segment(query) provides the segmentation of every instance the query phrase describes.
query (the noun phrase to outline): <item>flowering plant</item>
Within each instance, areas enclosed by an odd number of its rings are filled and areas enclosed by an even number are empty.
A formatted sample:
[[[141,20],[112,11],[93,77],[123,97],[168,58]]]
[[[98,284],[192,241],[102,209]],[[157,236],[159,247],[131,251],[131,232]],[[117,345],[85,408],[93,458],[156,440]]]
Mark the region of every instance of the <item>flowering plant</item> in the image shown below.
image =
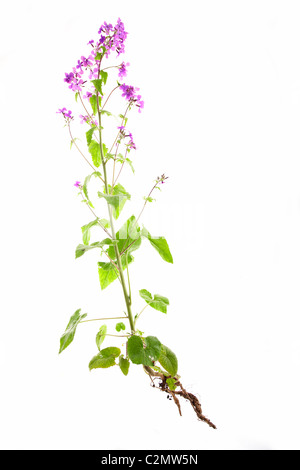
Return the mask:
[[[140,227],[139,222],[146,205],[154,201],[153,193],[165,183],[167,178],[164,174],[156,178],[153,187],[145,198],[141,211],[136,218],[133,214],[117,232],[115,228],[115,222],[131,196],[119,182],[119,178],[126,163],[133,169],[129,153],[136,148],[133,137],[127,126],[129,111],[136,107],[140,114],[144,104],[138,88],[121,82],[127,75],[128,63],[123,62],[116,66],[103,67],[103,63],[113,52],[119,57],[124,51],[124,46],[127,35],[122,22],[119,18],[116,25],[104,23],[99,30],[99,38],[88,42],[91,51],[87,57],[82,56],[70,73],[65,73],[64,81],[75,94],[76,102],[80,103],[83,110],[79,117],[81,123],[87,126],[86,140],[89,157],[85,155],[73,136],[71,125],[74,119],[72,111],[62,107],[58,111],[63,117],[71,138],[71,146],[74,145],[93,171],[82,182],[76,181],[74,186],[78,188],[80,196],[93,216],[93,220],[82,227],[82,243],[77,246],[75,255],[78,259],[88,251],[96,249],[105,257],[105,261],[98,261],[98,270],[101,289],[106,289],[114,280],[119,280],[126,307],[126,315],[115,317],[84,320],[87,314],[82,314],[80,308],[73,314],[60,340],[60,353],[72,343],[79,324],[89,321],[119,320],[115,326],[117,334],[108,333],[107,325],[103,324],[97,331],[96,338],[97,353],[89,363],[90,370],[111,367],[117,365],[123,374],[127,377],[131,363],[141,365],[150,378],[152,386],[166,393],[169,399],[173,399],[181,415],[179,396],[190,402],[199,419],[216,428],[211,421],[203,415],[200,403],[196,396],[186,391],[181,382],[178,372],[178,361],[173,351],[154,336],[146,336],[136,326],[141,315],[148,306],[166,314],[170,301],[164,296],[157,294],[152,295],[147,289],[138,291],[145,304],[143,309],[134,316],[132,312],[132,300],[129,267],[134,260],[132,253],[139,249],[143,240],[147,240],[158,253],[165,262],[174,263],[167,241],[164,237],[153,237],[147,229]],[[118,116],[120,125],[115,128],[116,136],[110,148],[103,141],[103,115],[111,116],[106,106],[111,96],[116,90],[121,90],[121,97],[125,99],[125,112]],[[108,220],[97,215],[88,190],[91,178],[95,178],[99,186],[98,197],[107,202]],[[125,351],[113,346],[102,348],[103,341],[111,335],[126,339]],[[118,70],[118,80],[115,87],[106,95],[103,91],[108,79],[108,69],[114,68]],[[90,244],[91,232],[94,226],[105,232],[105,239]],[[107,171],[111,166],[111,174]]]

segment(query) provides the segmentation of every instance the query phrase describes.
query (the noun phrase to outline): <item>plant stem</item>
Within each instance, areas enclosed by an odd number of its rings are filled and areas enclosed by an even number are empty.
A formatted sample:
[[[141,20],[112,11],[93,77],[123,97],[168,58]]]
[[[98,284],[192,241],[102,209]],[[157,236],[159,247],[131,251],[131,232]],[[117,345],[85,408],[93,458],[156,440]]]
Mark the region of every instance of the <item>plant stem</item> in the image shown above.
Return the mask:
[[[134,321],[131,309],[131,304],[129,296],[127,292],[127,288],[125,282],[121,258],[117,244],[115,242],[114,246],[119,272],[120,280],[127,309],[128,317],[130,325],[131,331],[133,333],[135,332]],[[103,172],[105,188],[106,194],[109,194],[108,187],[108,181],[106,169],[106,162],[104,161],[104,157],[102,141],[101,118],[101,112],[99,104],[99,93],[97,90],[97,103],[99,126],[99,134],[100,150]],[[110,221],[111,226],[112,238],[113,241],[116,241],[116,237],[113,220],[111,206],[107,203]],[[98,76],[100,76],[100,64],[99,69]]]
[[[136,317],[135,320],[135,326],[138,319],[143,312],[149,305],[147,304]]]
[[[95,172],[97,171],[95,167],[92,165],[81,151],[75,141],[72,135],[70,127],[70,124],[68,124],[69,134],[70,134],[71,140],[79,152],[88,164],[93,170]],[[100,178],[103,182],[104,182],[102,178]]]
[[[91,207],[88,203],[87,201],[86,204],[89,209],[93,214],[97,220],[98,225],[103,229],[110,238],[112,238],[112,236],[105,227],[101,224],[100,220]],[[80,191],[81,196],[83,200],[84,202],[85,200],[85,198],[81,190]]]
[[[122,317],[115,317],[99,318],[95,319],[83,320],[78,323],[81,323],[95,321],[109,320],[118,319],[125,319],[129,317],[124,316]]]
[[[132,302],[131,288],[130,281],[129,271],[128,262],[128,251],[125,256],[126,256],[126,263],[127,273],[128,283],[129,295],[130,305]]]
[[[142,215],[148,201],[148,199],[151,195],[155,188],[156,188],[160,181],[158,180],[149,193],[146,199],[142,209],[133,226],[130,230],[128,236],[124,245],[125,245],[125,247],[122,252],[121,255],[125,253],[128,249],[136,240],[135,240],[127,246],[128,241],[133,230],[136,226],[141,216]]]
[[[119,88],[119,85],[113,89],[107,98],[104,104],[101,109],[102,110],[103,110],[112,93],[118,88]]]

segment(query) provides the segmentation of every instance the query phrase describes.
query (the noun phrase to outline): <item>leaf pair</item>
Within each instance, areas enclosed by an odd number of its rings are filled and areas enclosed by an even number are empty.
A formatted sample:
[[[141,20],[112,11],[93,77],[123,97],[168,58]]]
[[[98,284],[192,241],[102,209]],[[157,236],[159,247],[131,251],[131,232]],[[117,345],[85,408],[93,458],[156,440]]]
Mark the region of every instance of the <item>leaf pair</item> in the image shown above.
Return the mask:
[[[98,348],[99,353],[92,358],[89,364],[89,370],[100,368],[107,368],[112,366],[116,364],[115,359],[120,355],[121,351],[118,347],[108,347],[101,350],[101,346],[107,334],[107,325],[102,325],[99,330],[96,336],[96,344]]]
[[[154,366],[157,360],[172,377],[176,376],[178,369],[178,363],[176,355],[167,347],[161,343],[155,336],[149,336],[143,339],[140,336],[134,335],[128,339],[127,349],[129,358],[134,364],[141,364],[152,367]]]
[[[145,300],[148,305],[157,310],[163,313],[167,313],[167,306],[169,305],[169,301],[167,298],[157,294],[155,294],[153,298],[152,295],[149,291],[145,290],[147,289],[143,289],[139,291],[140,296]]]
[[[131,253],[139,248],[141,244],[141,238],[139,234],[140,230],[136,223],[136,219],[132,215],[124,224],[116,234],[116,242],[121,258],[122,269],[125,270],[127,266],[132,263],[134,259]],[[118,278],[118,271],[114,265],[110,262],[98,262],[98,270],[101,289],[104,289]],[[115,248],[112,241],[110,240],[109,246],[107,252],[108,256],[113,260],[116,260],[116,255]],[[122,253],[127,247],[126,254]]]
[[[102,325],[99,330],[96,336],[96,343],[99,350],[98,354],[92,358],[89,364],[89,369],[108,368],[116,365],[116,358],[119,357],[119,365],[121,370],[124,375],[128,374],[130,363],[128,359],[123,357],[123,355],[119,356],[121,352],[119,348],[115,347],[108,347],[104,349],[101,349],[101,346],[106,336],[107,332],[107,325]],[[123,323],[119,323],[116,325],[124,325]]]
[[[81,244],[80,244],[76,247],[75,256],[76,259],[80,257],[88,251],[95,248],[99,248],[102,249],[105,245],[112,244],[111,239],[107,238],[108,239],[105,239],[100,242],[95,242],[89,245]]]

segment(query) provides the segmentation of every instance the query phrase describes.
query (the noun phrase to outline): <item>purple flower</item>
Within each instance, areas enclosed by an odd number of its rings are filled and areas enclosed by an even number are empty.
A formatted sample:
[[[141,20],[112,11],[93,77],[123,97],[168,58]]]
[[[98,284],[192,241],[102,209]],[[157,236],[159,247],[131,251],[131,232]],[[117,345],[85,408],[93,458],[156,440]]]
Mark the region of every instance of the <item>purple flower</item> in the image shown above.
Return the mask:
[[[81,184],[80,181],[76,181],[74,185],[75,187],[80,188],[81,188]]]
[[[70,110],[66,111],[68,110],[66,108],[62,108],[57,111],[57,113],[61,113],[67,122],[68,121],[72,119],[74,119],[74,117],[72,115],[72,111]]]
[[[89,44],[93,45],[94,41],[95,40],[91,40],[86,44],[91,45]]]
[[[126,66],[127,68],[130,64],[131,63],[127,63],[123,62],[120,66],[119,69],[118,76],[121,78],[125,77],[127,75],[127,71]]]
[[[93,65],[93,64],[90,59],[94,59],[92,58],[94,57],[90,56],[87,58],[86,58],[83,56],[81,56],[82,64],[82,66],[86,67],[86,68]]]
[[[122,96],[126,98],[129,102],[134,103],[139,109],[139,113],[144,107],[144,101],[141,100],[141,95],[137,95],[135,91],[139,91],[139,88],[138,88],[124,84],[123,84],[118,88],[120,88],[122,92]]]
[[[121,86],[120,84],[120,89],[123,91],[122,96],[126,98],[126,99],[130,101],[134,96],[135,94],[135,88],[132,86],[127,86],[126,84],[122,84]],[[137,88],[136,90],[138,90]]]
[[[78,80],[76,80],[76,82],[71,84],[69,87],[71,89],[75,92],[81,92],[82,90],[82,86],[84,83],[82,79]]]
[[[72,82],[74,78],[74,74],[72,73],[65,73],[65,77],[64,80],[66,83],[70,83]]]
[[[70,109],[67,113],[66,111],[64,115],[66,118],[73,119],[72,112]]]
[[[102,34],[100,33],[104,32],[108,35],[113,28],[111,24],[107,24],[105,21],[104,23],[100,28],[98,32],[98,34]]]
[[[85,95],[83,95],[84,100],[85,99],[87,99],[91,98],[92,95],[93,94],[87,91]]]
[[[124,43],[126,39],[128,34],[125,30],[122,22],[119,17],[116,25],[114,27],[110,24],[104,23],[100,28],[98,32],[101,36],[98,44],[99,46],[104,45],[105,49],[106,56],[107,58],[111,51],[117,51],[117,56],[124,52]],[[103,32],[106,36],[102,35]]]
[[[98,69],[97,67],[93,69],[90,69],[89,79],[91,80],[93,79],[97,79],[98,77]]]
[[[85,122],[88,122],[89,118],[88,116],[79,115],[79,117],[81,120],[81,124]]]
[[[116,128],[118,128],[120,132],[120,139],[129,137],[129,142],[126,144],[125,145],[130,149],[136,149],[135,142],[134,144],[132,133],[130,132],[126,133],[126,129],[125,126],[120,126]]]
[[[81,72],[82,69],[82,63],[79,59],[77,62],[76,69],[80,69]]]

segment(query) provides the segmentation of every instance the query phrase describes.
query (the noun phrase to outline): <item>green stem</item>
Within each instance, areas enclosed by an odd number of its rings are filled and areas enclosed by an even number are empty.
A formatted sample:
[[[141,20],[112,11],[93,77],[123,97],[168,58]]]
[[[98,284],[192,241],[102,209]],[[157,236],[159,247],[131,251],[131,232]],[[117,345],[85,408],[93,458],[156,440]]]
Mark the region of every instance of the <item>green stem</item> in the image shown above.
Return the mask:
[[[85,320],[80,321],[79,323],[89,322],[96,321],[108,320],[121,319],[125,319],[129,317],[124,316],[122,317],[113,317],[101,318]]]
[[[136,323],[138,319],[143,312],[149,305],[147,304],[136,317],[135,320],[134,324],[136,325]]]
[[[129,273],[128,260],[128,253],[129,253],[127,250],[126,257],[126,263],[127,275],[128,281],[129,295],[130,305],[132,302],[131,290],[130,279]]]
[[[130,325],[131,331],[133,333],[135,332],[134,321],[131,309],[131,304],[129,296],[127,292],[127,288],[125,282],[123,271],[121,258],[117,244],[115,242],[114,246],[119,272],[120,280],[127,309],[128,317]],[[108,181],[106,169],[106,162],[104,161],[104,157],[102,140],[101,117],[101,113],[99,103],[99,93],[97,90],[97,105],[99,125],[99,140],[100,150],[103,172],[105,188],[106,194],[109,194],[108,185]],[[116,242],[116,236],[115,232],[111,206],[107,202],[112,235],[112,240]],[[98,75],[100,76],[100,65]]]

